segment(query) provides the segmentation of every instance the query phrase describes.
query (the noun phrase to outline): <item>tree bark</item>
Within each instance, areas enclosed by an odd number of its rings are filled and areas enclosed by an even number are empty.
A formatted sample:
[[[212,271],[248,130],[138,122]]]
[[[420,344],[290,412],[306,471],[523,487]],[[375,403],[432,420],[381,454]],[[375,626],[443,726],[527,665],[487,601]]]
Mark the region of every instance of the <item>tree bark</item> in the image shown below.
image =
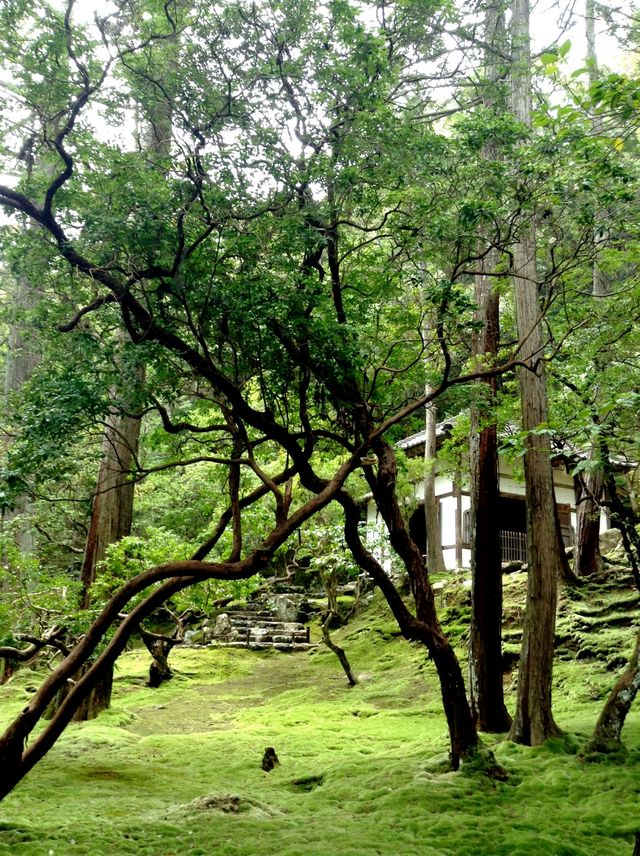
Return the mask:
[[[109,414],[103,435],[102,456],[97,478],[85,551],[81,571],[82,592],[80,605],[82,609],[88,608],[90,601],[90,590],[96,576],[97,565],[104,559],[107,547],[131,533],[134,491],[134,484],[129,478],[134,458],[138,448],[141,419],[121,415],[114,410]]]
[[[396,589],[375,560],[362,548],[357,531],[359,514],[354,504],[352,508],[343,500],[345,512],[345,538],[359,566],[369,572],[384,594],[404,635],[408,638],[417,639],[426,646],[438,672],[444,709],[449,731],[451,764],[454,771],[465,760],[477,755],[480,745],[467,696],[461,668],[452,646],[444,634],[437,618],[434,594],[422,553],[409,534],[395,491],[397,471],[394,450],[388,443],[381,439],[376,441],[373,448],[378,458],[378,475],[369,481],[377,507],[386,526],[392,547],[403,562],[408,574],[416,610],[415,618],[406,610]]]
[[[552,715],[552,679],[558,578],[561,574],[560,549],[555,520],[555,500],[550,456],[546,437],[536,432],[547,421],[547,405],[537,280],[535,227],[532,210],[520,219],[518,241],[513,250],[513,279],[515,292],[518,335],[521,343],[521,358],[526,366],[519,369],[520,392],[523,428],[526,432],[524,463],[527,513],[528,583],[515,713],[510,734],[512,740],[529,745],[537,745],[561,732]],[[531,64],[529,42],[529,0],[514,0],[512,8],[512,87],[513,107],[516,118],[529,127],[531,120]]]
[[[16,670],[16,666],[15,662],[8,659],[3,659],[2,674],[0,678],[0,685],[6,684],[14,675]]]
[[[91,689],[76,708],[71,720],[77,722],[95,719],[104,710],[110,708],[113,680],[113,667],[103,671],[100,679]],[[51,720],[64,701],[77,680],[88,671],[91,664],[87,664],[67,684],[60,688],[43,715],[43,720]]]
[[[499,506],[498,438],[495,420],[482,420],[477,403],[471,410],[470,453],[470,490],[472,601],[469,662],[471,707],[476,724],[480,731],[501,732],[509,729],[511,721],[504,702],[502,658],[502,573]],[[481,325],[481,331],[472,337],[472,352],[477,361],[493,362],[497,359],[499,343],[499,297],[495,277],[487,276],[497,270],[499,255],[495,248],[490,248],[481,261],[482,270],[475,279],[476,322]],[[494,88],[499,78],[498,48],[505,43],[504,17],[502,3],[487,7],[485,20],[486,66],[486,84],[489,88],[484,99],[486,105],[496,109]],[[496,378],[477,383],[490,413],[495,405]],[[483,156],[490,161],[500,156],[493,141],[484,145]]]
[[[580,482],[580,492],[577,503],[576,532],[574,567],[575,575],[582,577],[601,572],[603,568],[603,563],[599,545],[601,508],[598,501],[601,497],[603,488],[603,478],[601,472],[587,474]],[[590,460],[596,460],[596,451],[592,450]]]
[[[330,610],[328,616],[322,624],[321,629],[324,643],[337,657],[344,671],[350,686],[356,686],[357,680],[354,676],[344,649],[334,643],[330,636],[329,629],[330,623],[337,614]]]
[[[169,664],[168,659],[170,652],[173,648],[173,644],[161,639],[155,639],[148,648],[152,656],[152,662],[149,668],[149,678],[147,684],[150,688],[158,688],[161,684],[170,680],[173,678],[173,672]]]
[[[473,714],[479,730],[499,733],[508,729],[512,721],[504,704],[501,625],[502,619],[502,573],[499,512],[499,487],[497,442],[497,428],[495,423],[481,426],[477,406],[472,411],[470,454],[471,535],[472,613],[470,636],[470,695]],[[496,355],[498,344],[498,294],[491,284],[483,278],[476,285],[476,298],[484,327],[477,345],[477,355]],[[495,383],[489,381],[485,385],[492,400],[495,394]]]
[[[600,572],[603,567],[599,544],[600,510],[599,502],[603,487],[602,473],[597,471],[585,474],[577,506],[576,535],[574,570],[577,576],[581,577]],[[586,55],[589,84],[593,84],[599,79],[595,33],[595,21],[596,17],[594,0],[586,0],[585,9],[585,17],[587,50]],[[595,299],[606,297],[609,293],[609,281],[598,263],[597,252],[601,217],[596,214],[593,238],[594,259],[592,273],[592,293]],[[602,134],[604,129],[600,115],[595,111],[591,118],[594,134]],[[590,453],[590,461],[598,461],[597,451],[594,447]],[[601,367],[597,359],[593,368],[597,375]]]
[[[640,688],[640,634],[638,634],[632,656],[625,671],[612,690],[603,708],[586,751],[609,753],[622,750],[621,732],[632,704],[635,699]]]

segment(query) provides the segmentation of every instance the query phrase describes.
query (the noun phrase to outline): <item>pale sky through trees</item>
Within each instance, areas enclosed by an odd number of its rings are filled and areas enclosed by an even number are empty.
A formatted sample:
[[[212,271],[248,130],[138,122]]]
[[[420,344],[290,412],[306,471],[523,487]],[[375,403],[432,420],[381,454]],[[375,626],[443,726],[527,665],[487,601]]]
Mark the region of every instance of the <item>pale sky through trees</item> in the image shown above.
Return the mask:
[[[532,50],[537,53],[564,43],[569,38],[572,47],[560,66],[560,74],[568,74],[584,65],[586,49],[584,14],[584,0],[541,0],[533,5],[531,15]],[[596,45],[600,66],[618,71],[628,70],[633,64],[633,57],[621,49],[618,36],[611,32],[611,26],[600,18],[596,23]],[[91,121],[98,133],[111,143],[126,149],[134,146],[135,117],[131,114],[131,124],[115,127],[102,117],[100,107],[94,104],[90,111]],[[0,90],[14,91],[14,103],[18,109],[12,109],[10,115],[4,115],[4,122],[12,121],[16,130],[16,155],[24,136],[28,135],[29,118],[26,112],[20,116],[19,105],[20,92],[16,92],[8,70],[0,64]],[[103,0],[81,0],[74,5],[73,19],[84,25],[90,25],[97,13],[102,18],[115,12],[117,4]],[[621,27],[630,26],[636,5],[625,0],[616,8],[615,17]],[[10,186],[15,184],[18,175],[4,172],[0,174],[0,182]],[[453,90],[448,86],[444,86],[433,96],[445,101]],[[452,55],[461,53],[461,41],[451,37]],[[51,0],[51,5],[63,11],[67,5],[66,0]],[[6,217],[0,213],[0,222],[7,222]],[[369,4],[362,2],[362,6],[365,10]]]

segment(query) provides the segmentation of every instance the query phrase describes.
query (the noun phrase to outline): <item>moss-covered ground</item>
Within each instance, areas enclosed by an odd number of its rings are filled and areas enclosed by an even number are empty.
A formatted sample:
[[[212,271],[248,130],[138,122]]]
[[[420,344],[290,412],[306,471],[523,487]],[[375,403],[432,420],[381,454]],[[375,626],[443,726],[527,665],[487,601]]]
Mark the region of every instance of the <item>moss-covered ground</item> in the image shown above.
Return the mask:
[[[561,612],[555,696],[556,717],[568,736],[532,750],[489,735],[485,738],[509,773],[507,782],[494,782],[479,774],[446,772],[447,737],[435,675],[422,650],[403,641],[379,601],[334,637],[347,651],[360,684],[350,689],[334,656],[322,647],[309,654],[272,654],[220,649],[185,649],[172,652],[175,680],[153,691],[144,685],[148,659],[142,651],[128,654],[119,662],[112,709],[93,722],[72,725],[47,757],[0,806],[0,853],[21,856],[122,856],[187,856],[362,856],[412,854],[431,856],[631,856],[635,831],[640,829],[640,717],[633,711],[623,733],[629,753],[624,759],[581,759],[579,751],[593,727],[605,694],[616,678],[612,663],[633,643],[632,621],[597,625],[607,611],[589,592],[565,599]],[[37,676],[25,669],[0,691],[0,717],[4,721],[26,701]],[[442,602],[456,628],[464,619],[463,601],[445,592]],[[267,746],[274,746],[281,765],[268,774],[261,770],[262,755]],[[611,614],[629,611],[613,604],[632,599],[630,592],[611,592]],[[521,595],[521,582],[514,578],[506,585],[515,602]],[[507,629],[515,640],[518,610],[514,604]]]

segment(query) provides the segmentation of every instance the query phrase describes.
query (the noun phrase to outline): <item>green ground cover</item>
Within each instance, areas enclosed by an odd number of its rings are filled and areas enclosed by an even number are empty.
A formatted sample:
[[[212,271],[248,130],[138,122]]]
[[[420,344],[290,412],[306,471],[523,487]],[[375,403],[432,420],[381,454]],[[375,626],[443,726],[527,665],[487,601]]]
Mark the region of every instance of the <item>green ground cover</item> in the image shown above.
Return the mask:
[[[640,717],[633,711],[624,730],[627,758],[583,760],[578,751],[592,729],[604,696],[616,676],[601,659],[559,659],[556,670],[555,707],[566,737],[534,750],[486,737],[510,775],[503,784],[472,773],[446,772],[447,737],[435,675],[422,650],[397,637],[393,623],[379,603],[335,636],[347,650],[360,684],[350,690],[334,656],[321,647],[311,654],[273,654],[217,649],[175,650],[172,656],[177,678],[155,691],[144,687],[148,658],[142,651],[128,654],[119,662],[112,709],[93,722],[72,725],[49,755],[0,806],[0,855],[71,856],[138,854],[142,856],[245,856],[361,856],[409,854],[432,856],[632,856],[634,832],[640,828]],[[26,701],[36,676],[25,669],[0,691],[0,716],[4,722]],[[269,774],[260,768],[266,746],[274,746],[282,764]],[[629,627],[617,629],[621,641],[633,642]]]

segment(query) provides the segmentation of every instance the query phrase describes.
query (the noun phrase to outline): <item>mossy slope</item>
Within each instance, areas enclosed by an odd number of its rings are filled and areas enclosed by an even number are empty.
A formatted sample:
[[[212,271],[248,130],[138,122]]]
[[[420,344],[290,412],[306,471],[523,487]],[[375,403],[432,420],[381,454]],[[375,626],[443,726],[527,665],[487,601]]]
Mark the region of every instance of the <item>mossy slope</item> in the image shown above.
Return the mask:
[[[435,675],[422,650],[403,641],[379,601],[362,617],[335,636],[346,649],[361,683],[350,689],[333,655],[321,648],[311,655],[272,655],[230,650],[176,650],[172,656],[177,675],[173,682],[153,691],[143,686],[147,657],[135,652],[123,658],[116,677],[114,707],[95,722],[72,726],[49,755],[0,807],[0,854],[27,856],[100,856],[104,854],[254,856],[359,856],[417,854],[428,856],[618,856],[630,856],[634,831],[640,827],[640,721],[633,713],[623,733],[630,752],[625,762],[584,763],[576,752],[594,724],[604,690],[616,677],[601,660],[563,661],[557,665],[556,707],[559,721],[574,736],[533,750],[488,738],[511,777],[505,784],[477,776],[445,772],[447,737]],[[25,701],[30,676],[26,671],[13,684],[0,689],[0,712],[4,720]],[[266,774],[259,765],[266,746],[274,746],[282,764]]]

